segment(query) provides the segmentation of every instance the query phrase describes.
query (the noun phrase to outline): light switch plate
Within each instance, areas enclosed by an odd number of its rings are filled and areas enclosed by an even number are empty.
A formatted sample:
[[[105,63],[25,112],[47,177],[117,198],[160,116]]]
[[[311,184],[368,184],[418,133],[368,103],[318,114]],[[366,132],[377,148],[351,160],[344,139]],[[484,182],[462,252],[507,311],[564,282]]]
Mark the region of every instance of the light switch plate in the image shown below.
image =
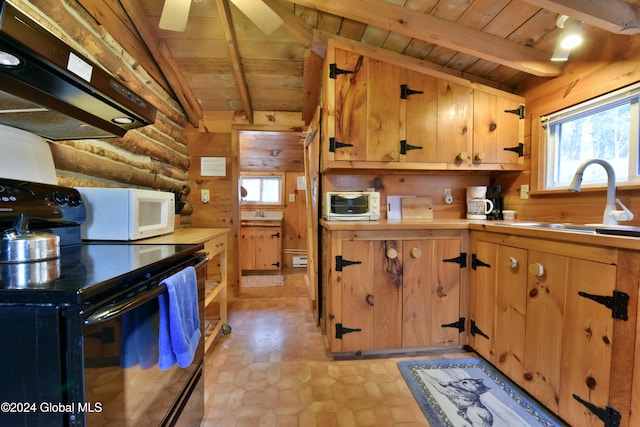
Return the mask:
[[[520,186],[520,198],[521,200],[525,200],[529,198],[529,185],[524,184]]]

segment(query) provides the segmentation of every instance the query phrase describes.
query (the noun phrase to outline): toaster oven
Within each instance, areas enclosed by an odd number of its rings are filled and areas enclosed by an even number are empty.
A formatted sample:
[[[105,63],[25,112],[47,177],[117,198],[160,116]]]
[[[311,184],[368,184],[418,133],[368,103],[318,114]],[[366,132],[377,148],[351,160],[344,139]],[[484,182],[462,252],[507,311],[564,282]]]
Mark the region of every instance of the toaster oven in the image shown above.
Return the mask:
[[[323,218],[327,220],[380,220],[380,192],[344,191],[332,191],[324,193],[323,202]]]

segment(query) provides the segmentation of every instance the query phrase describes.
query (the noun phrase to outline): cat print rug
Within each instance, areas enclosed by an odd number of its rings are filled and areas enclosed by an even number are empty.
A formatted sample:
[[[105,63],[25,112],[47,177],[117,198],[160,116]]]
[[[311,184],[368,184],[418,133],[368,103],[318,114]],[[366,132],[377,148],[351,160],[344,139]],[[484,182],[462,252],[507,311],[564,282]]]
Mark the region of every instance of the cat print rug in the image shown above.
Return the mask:
[[[402,361],[398,363],[401,373],[432,427],[525,427],[532,426],[556,427],[567,426],[541,405],[530,398],[513,383],[487,363],[478,358],[463,358],[461,359],[449,359]]]

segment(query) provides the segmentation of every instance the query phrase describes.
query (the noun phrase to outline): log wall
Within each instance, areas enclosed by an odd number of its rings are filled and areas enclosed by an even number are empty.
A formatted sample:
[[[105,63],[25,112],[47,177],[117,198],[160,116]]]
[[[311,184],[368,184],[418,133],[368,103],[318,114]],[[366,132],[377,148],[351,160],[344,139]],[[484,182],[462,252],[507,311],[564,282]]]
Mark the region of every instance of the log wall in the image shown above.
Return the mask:
[[[125,137],[51,142],[51,146],[59,184],[67,186],[88,186],[131,187],[164,190],[190,188],[188,172],[190,161],[186,132],[187,120],[179,104],[165,88],[166,84],[150,76],[137,59],[130,56],[127,52],[86,10],[73,0],[52,1],[48,0],[15,0],[14,4],[72,47],[106,69],[125,85],[159,110],[154,124],[128,132]],[[191,207],[187,206],[183,212],[183,224],[188,226]]]

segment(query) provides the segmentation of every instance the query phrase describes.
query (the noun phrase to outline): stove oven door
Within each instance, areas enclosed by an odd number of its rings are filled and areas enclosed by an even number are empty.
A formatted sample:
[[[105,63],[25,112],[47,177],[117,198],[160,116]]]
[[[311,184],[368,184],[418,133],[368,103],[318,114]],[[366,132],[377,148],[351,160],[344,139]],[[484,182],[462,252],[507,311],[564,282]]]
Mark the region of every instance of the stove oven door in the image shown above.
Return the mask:
[[[116,314],[111,313],[103,320],[95,321],[90,324],[83,323],[83,357],[84,398],[76,403],[77,412],[71,419],[71,425],[102,426],[151,426],[174,425],[178,419],[202,420],[204,412],[204,393],[202,367],[204,351],[202,338],[191,365],[181,369],[177,364],[166,370],[161,370],[158,365],[158,291],[154,290],[135,295],[126,308]],[[201,334],[204,323],[204,294],[205,260],[197,265]]]

